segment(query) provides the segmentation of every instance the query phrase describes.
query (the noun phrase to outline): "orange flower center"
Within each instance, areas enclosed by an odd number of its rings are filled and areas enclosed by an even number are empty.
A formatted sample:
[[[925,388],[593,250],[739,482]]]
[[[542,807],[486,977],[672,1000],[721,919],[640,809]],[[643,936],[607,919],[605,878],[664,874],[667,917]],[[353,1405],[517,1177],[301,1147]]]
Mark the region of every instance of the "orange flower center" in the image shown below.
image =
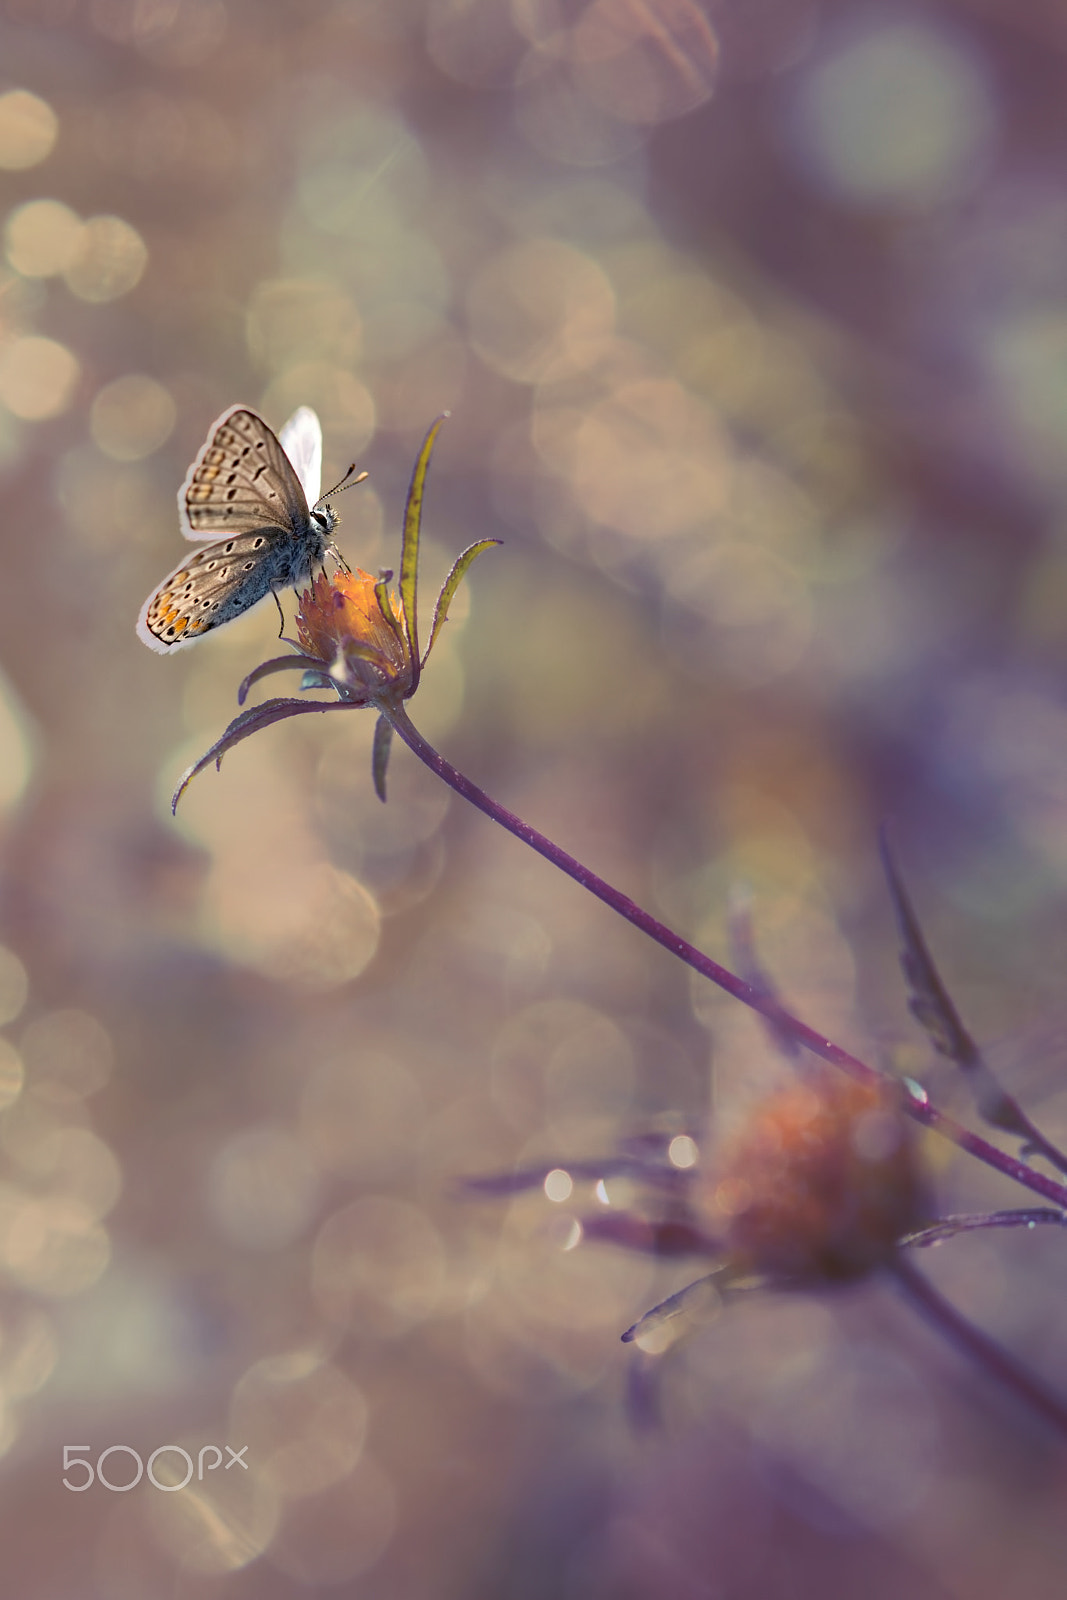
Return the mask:
[[[333,671],[340,660],[362,687],[371,692],[400,686],[402,693],[411,681],[411,657],[401,624],[383,610],[376,588],[378,580],[361,570],[318,576],[310,591],[304,591],[297,614],[298,633],[304,652],[324,662]],[[394,602],[394,611],[400,611],[399,602]]]

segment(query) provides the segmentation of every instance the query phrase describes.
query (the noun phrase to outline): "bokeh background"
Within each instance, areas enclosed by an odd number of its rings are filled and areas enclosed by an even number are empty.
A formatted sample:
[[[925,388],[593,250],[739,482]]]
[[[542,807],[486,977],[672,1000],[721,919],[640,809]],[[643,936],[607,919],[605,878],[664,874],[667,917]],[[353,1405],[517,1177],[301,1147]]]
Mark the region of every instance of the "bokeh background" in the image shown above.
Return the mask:
[[[270,604],[173,660],[134,637],[143,596],[178,562],[175,492],[210,422],[238,400],[280,425],[299,403],[321,414],[327,484],[354,460],[371,476],[338,503],[348,559],[372,571],[396,563],[403,495],[418,441],[445,407],[426,505],[424,594],[476,538],[499,536],[459,598],[411,712],[474,779],[721,959],[732,895],[748,895],[762,959],[805,1019],[881,1064],[923,1077],[947,1108],[967,1104],[905,1015],[874,843],[887,816],[929,936],[971,1029],[1051,1137],[1066,1138],[1062,970],[1067,955],[1067,21],[1056,0],[5,0],[0,8],[0,1472],[5,1500],[1,1571],[19,1600],[1061,1596],[1067,1558],[1064,1452],[875,1282],[833,1296],[756,1297],[691,1330],[636,1387],[619,1333],[695,1273],[581,1240],[580,1218],[597,1206],[653,1214],[641,1184],[550,1188],[493,1204],[460,1189],[463,1175],[609,1154],[636,1135],[693,1140],[672,1148],[713,1169],[715,1147],[782,1071],[754,1020],[464,805],[398,746],[383,808],[369,777],[370,717],[282,725],[243,746],[168,809],[176,777],[222,731],[239,679],[278,646]],[[1047,1235],[961,1238],[921,1259],[951,1297],[1067,1393],[1063,1243]],[[63,1448],[249,1447],[181,1492],[63,1488]],[[941,1209],[1024,1202],[1003,1182],[931,1147]],[[107,1458],[116,1485],[134,1470],[128,1450]]]

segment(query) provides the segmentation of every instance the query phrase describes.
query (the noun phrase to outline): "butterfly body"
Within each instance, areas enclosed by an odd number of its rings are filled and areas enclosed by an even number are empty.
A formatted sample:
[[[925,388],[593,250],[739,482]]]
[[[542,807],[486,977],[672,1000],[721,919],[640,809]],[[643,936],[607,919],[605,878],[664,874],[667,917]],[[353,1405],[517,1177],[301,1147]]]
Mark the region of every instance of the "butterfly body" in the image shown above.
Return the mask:
[[[321,433],[316,415],[306,407],[296,412],[277,437],[259,415],[245,407],[234,407],[216,419],[178,494],[182,532],[189,540],[210,540],[173,571],[146,601],[137,623],[138,636],[160,654],[190,644],[207,632],[236,618],[271,593],[307,584],[333,548],[331,536],[338,520],[331,506],[317,503],[321,465]]]

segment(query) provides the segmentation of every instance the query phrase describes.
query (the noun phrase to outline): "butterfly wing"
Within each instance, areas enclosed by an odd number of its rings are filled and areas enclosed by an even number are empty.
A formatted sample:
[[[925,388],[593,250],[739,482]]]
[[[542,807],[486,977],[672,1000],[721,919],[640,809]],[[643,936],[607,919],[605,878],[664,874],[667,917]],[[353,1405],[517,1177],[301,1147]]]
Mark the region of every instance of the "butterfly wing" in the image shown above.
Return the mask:
[[[263,419],[244,406],[232,407],[215,421],[178,494],[182,531],[187,539],[212,541],[178,566],[148,598],[138,618],[137,634],[147,646],[163,654],[191,643],[210,630],[236,618],[273,591],[302,585],[332,547],[328,538],[337,520],[328,506],[311,513],[308,497],[317,496],[321,469],[321,432],[317,417],[308,407],[300,408],[287,423],[280,439]]]
[[[302,406],[291,416],[280,432],[279,441],[297,475],[309,507],[314,507],[319,498],[321,486],[322,452],[322,434],[318,417],[310,407]]]
[[[138,637],[153,650],[164,654],[194,642],[210,630],[236,618],[266,596],[272,590],[290,582],[296,574],[295,564],[301,557],[274,527],[263,526],[230,536],[197,550],[159,585],[143,606],[137,624]]]
[[[309,517],[308,502],[299,476],[275,433],[257,413],[239,405],[223,413],[212,426],[207,439],[186,475],[178,496],[181,529],[186,538],[194,540],[247,534],[269,525],[299,536],[306,528]],[[301,424],[301,438],[308,433],[307,424]]]

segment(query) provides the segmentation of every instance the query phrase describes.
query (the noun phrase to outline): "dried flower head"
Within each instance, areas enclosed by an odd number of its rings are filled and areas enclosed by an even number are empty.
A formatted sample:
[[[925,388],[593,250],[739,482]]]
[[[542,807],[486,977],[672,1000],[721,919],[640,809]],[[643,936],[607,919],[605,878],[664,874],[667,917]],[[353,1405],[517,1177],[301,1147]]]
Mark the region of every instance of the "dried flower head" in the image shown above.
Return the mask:
[[[466,1183],[471,1192],[502,1196],[541,1186],[547,1172],[562,1166],[573,1180],[594,1184],[623,1174],[643,1191],[639,1210],[589,1212],[579,1218],[583,1236],[659,1257],[686,1255],[716,1262],[716,1287],[812,1287],[853,1280],[888,1264],[926,1217],[926,1186],[911,1124],[901,1106],[901,1092],[893,1081],[857,1082],[822,1064],[808,1064],[762,1103],[702,1171],[692,1139],[657,1141],[597,1160],[543,1163],[511,1173],[489,1175]],[[636,1325],[657,1324],[678,1311],[688,1292],[683,1290]],[[689,1147],[682,1168],[674,1151],[681,1142]]]
[[[811,1284],[855,1279],[889,1262],[901,1238],[918,1225],[924,1213],[924,1189],[912,1131],[892,1085],[862,1084],[820,1065],[772,1096],[759,1107],[716,1162],[710,1195],[713,1231],[720,1232],[731,1267],[780,1283]]]

